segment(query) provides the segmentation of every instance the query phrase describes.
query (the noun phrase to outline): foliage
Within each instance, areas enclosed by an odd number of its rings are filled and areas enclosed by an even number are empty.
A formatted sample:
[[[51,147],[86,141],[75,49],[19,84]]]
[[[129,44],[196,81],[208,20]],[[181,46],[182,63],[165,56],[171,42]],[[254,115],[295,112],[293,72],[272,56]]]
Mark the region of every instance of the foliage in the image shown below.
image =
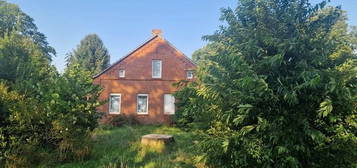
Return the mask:
[[[4,151],[1,160],[6,160],[8,166],[14,165],[24,167],[19,164],[23,160],[24,165],[35,164],[40,158],[33,157],[31,153],[37,153],[42,150],[46,150],[57,155],[58,161],[74,160],[81,160],[87,157],[90,153],[91,146],[89,142],[91,132],[97,125],[98,113],[94,110],[101,104],[97,99],[101,90],[98,86],[93,85],[90,73],[79,68],[79,66],[74,66],[74,68],[61,76],[54,77],[49,90],[41,90],[41,83],[37,86],[42,94],[37,98],[21,96],[16,93],[10,92],[9,95],[15,95],[13,99],[8,98],[7,89],[3,90],[4,98],[0,103],[2,108],[2,117],[6,123],[2,123],[1,131],[4,144],[1,151]]]
[[[1,115],[0,133],[1,141],[0,162],[5,163],[0,165],[10,167],[29,167],[28,163],[33,163],[40,159],[39,150],[37,147],[43,141],[47,143],[43,138],[48,131],[45,124],[39,121],[47,121],[44,106],[36,99],[41,99],[41,97],[49,86],[52,76],[56,73],[54,67],[50,65],[50,62],[43,50],[30,37],[18,32],[14,31],[6,34],[0,38],[0,78],[2,94],[1,107],[0,115]]]
[[[91,151],[90,134],[97,125],[98,116],[96,109],[101,103],[97,100],[102,88],[92,85],[92,74],[75,64],[63,74],[61,76],[51,64],[50,56],[55,53],[48,45],[43,34],[37,32],[37,28],[32,19],[24,13],[15,5],[0,1],[0,13],[2,17],[0,24],[0,120],[0,167],[31,167],[45,159],[55,157],[57,161],[80,160],[87,158]]]
[[[2,79],[12,83],[18,83],[17,87],[23,92],[28,92],[33,89],[25,89],[38,81],[46,81],[55,71],[54,67],[50,65],[50,61],[45,57],[45,53],[29,38],[17,32],[12,32],[0,39],[0,69],[3,71],[0,71],[0,79]]]
[[[43,52],[43,59],[46,59],[51,60],[52,56],[56,54],[55,49],[50,46],[46,40],[46,36],[38,31],[38,29],[34,22],[33,18],[32,18],[26,14],[16,5],[11,3],[7,3],[6,1],[0,0],[0,17],[1,15],[0,24],[0,37],[4,37],[9,35],[12,32],[16,31],[32,40]]]
[[[102,117],[101,122],[102,120],[102,124],[110,126],[119,127],[125,125],[138,125],[140,123],[136,118],[134,115],[127,115],[123,114],[117,115],[110,115],[106,114]]]
[[[102,41],[97,34],[88,34],[82,41],[81,39],[80,45],[77,46],[77,48],[67,55],[67,68],[71,68],[73,64],[78,64],[84,69],[90,71],[92,75],[96,75],[97,74],[109,66],[110,56],[108,51],[105,47]]]
[[[200,61],[210,56],[215,55],[216,55],[218,50],[220,49],[221,45],[219,42],[214,42],[216,43],[210,43],[205,46],[204,47],[197,50],[192,54],[192,60],[197,64],[199,64]]]
[[[60,160],[65,160],[73,158],[82,159],[89,154],[89,149],[88,144],[82,142],[90,139],[89,138],[90,134],[97,125],[98,114],[95,109],[101,104],[98,99],[101,89],[99,86],[92,84],[92,80],[90,72],[81,69],[79,65],[74,65],[73,68],[67,71],[60,77],[56,78],[55,82],[49,91],[44,97],[45,105],[48,109],[47,116],[51,118],[51,127],[50,134],[52,139],[60,153]]]
[[[206,57],[199,66],[197,73],[197,82],[195,86],[184,89],[180,94],[194,94],[194,99],[184,99],[178,115],[189,115],[184,112],[191,112],[196,119],[195,105],[200,105],[202,111],[213,116],[209,123],[210,129],[206,130],[202,142],[201,148],[205,153],[205,157],[208,164],[214,167],[351,167],[356,166],[357,150],[356,132],[357,128],[356,115],[357,76],[356,56],[353,50],[352,39],[347,30],[346,17],[344,12],[338,7],[326,7],[326,1],[313,6],[306,0],[266,0],[262,1],[250,0],[240,0],[236,9],[222,9],[222,20],[226,21],[227,26],[223,26],[214,35],[204,37],[212,43],[221,43],[217,53]]]
[[[178,108],[175,114],[174,119],[175,124],[181,128],[188,129],[188,130],[193,129],[204,129],[202,130],[208,129],[213,116],[212,116],[210,112],[206,110],[209,107],[206,103],[201,101],[204,98],[198,94],[196,88],[198,83],[194,82],[184,81],[179,82],[174,85],[181,91],[174,93],[175,98],[180,99],[176,104],[177,107],[185,107],[183,108]]]
[[[38,144],[38,138],[32,134],[36,132],[27,132],[33,129],[26,127],[29,121],[31,123],[31,119],[36,117],[36,114],[32,115],[28,112],[35,109],[23,97],[14,91],[10,91],[3,83],[0,83],[0,126],[1,124],[0,131],[0,165],[11,165],[15,167],[25,167],[30,160],[34,160],[36,157],[29,157],[34,151],[33,146]],[[28,155],[23,155],[26,153]],[[21,118],[21,120],[18,119]]]
[[[352,25],[350,34],[352,38],[352,43],[355,54],[357,55],[357,26],[353,26]]]

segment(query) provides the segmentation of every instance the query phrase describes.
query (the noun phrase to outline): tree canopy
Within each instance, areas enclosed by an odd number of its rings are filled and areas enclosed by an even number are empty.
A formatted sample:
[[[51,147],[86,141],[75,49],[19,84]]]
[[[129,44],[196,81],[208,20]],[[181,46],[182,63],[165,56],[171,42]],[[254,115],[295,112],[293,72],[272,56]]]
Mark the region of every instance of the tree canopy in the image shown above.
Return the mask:
[[[67,55],[67,67],[70,67],[69,68],[74,64],[78,64],[84,69],[90,71],[92,75],[94,75],[100,72],[109,66],[110,62],[110,56],[108,51],[101,40],[98,35],[94,34],[89,34],[82,40],[81,41],[77,48]]]
[[[351,28],[351,32],[350,33],[352,37],[352,42],[353,48],[355,52],[356,56],[357,54],[357,26],[352,26]]]
[[[38,31],[33,19],[24,13],[15,5],[4,1],[0,1],[0,167],[34,167],[44,160],[48,160],[51,156],[56,158],[55,161],[81,160],[90,154],[90,134],[97,125],[98,113],[96,113],[96,109],[100,104],[98,97],[101,91],[99,86],[93,85],[91,72],[74,63],[71,65],[71,69],[62,74],[58,73],[56,69],[51,63],[51,59],[55,52],[53,48],[49,46],[44,35]]]
[[[22,11],[17,5],[10,3],[5,2],[7,1],[0,0],[0,36],[3,37],[10,34],[15,31],[19,32],[20,33],[25,36],[29,37],[44,53],[45,58],[49,60],[53,59],[52,58],[56,53],[54,48],[50,46],[49,45],[44,34],[38,31],[38,29],[34,22],[34,19],[29,16]]]
[[[215,55],[217,51],[220,46],[219,47],[219,43],[210,43],[208,44],[202,48],[199,49],[195,51],[192,55],[192,60],[197,64],[202,60],[209,56],[214,55]]]
[[[179,122],[184,121],[187,126],[191,122],[200,122],[209,125],[195,128],[203,128],[201,149],[206,153],[205,158],[208,164],[214,167],[356,167],[357,147],[356,134],[357,126],[356,119],[357,77],[356,56],[353,50],[352,38],[348,31],[345,12],[338,7],[326,6],[326,0],[314,6],[307,0],[239,0],[236,9],[223,9],[221,18],[227,23],[213,35],[203,37],[211,42],[220,44],[214,53],[208,54],[198,68],[197,73],[197,79],[195,84],[190,84],[175,95],[182,101],[177,115]],[[191,115],[183,115],[190,111]]]

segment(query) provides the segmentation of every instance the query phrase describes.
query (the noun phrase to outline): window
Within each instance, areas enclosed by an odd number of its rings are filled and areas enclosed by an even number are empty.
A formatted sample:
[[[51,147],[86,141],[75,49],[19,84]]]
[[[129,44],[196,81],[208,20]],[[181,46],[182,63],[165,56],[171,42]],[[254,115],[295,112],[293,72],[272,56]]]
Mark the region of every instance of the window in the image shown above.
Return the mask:
[[[109,113],[112,114],[120,114],[121,98],[121,94],[110,94],[109,101]]]
[[[161,60],[152,60],[152,78],[161,78],[162,74],[162,64]]]
[[[119,69],[119,76],[120,78],[124,78],[125,76],[125,70],[121,69],[120,71]]]
[[[187,79],[192,79],[193,77],[193,71],[191,70],[187,71],[186,70]]]
[[[175,97],[171,94],[164,94],[164,114],[175,114]]]
[[[137,113],[140,114],[148,114],[148,94],[138,94],[137,97]]]

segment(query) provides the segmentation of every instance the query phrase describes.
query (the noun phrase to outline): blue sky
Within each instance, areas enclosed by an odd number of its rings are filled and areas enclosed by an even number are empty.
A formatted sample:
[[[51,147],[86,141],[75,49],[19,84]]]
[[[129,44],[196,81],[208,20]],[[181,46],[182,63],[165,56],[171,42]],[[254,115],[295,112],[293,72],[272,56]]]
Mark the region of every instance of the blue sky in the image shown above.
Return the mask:
[[[212,34],[223,23],[219,21],[221,7],[235,7],[236,0],[133,0],[107,0],[103,1],[95,0],[9,0],[9,2],[18,4],[23,11],[32,17],[42,33],[46,35],[51,46],[55,48],[57,52],[57,56],[53,59],[53,64],[61,71],[63,70],[65,63],[64,59],[66,54],[76,47],[84,36],[91,33],[95,33],[99,35],[108,49],[111,55],[111,62],[114,62],[123,56],[143,42],[151,36],[151,30],[155,28],[163,30],[165,38],[175,45],[177,48],[190,57],[193,52],[202,47],[206,43],[200,39],[204,35]],[[357,0],[332,0],[332,5],[342,5],[342,8],[348,12],[349,22],[352,25],[357,25]],[[320,0],[312,0],[312,2],[317,2]]]

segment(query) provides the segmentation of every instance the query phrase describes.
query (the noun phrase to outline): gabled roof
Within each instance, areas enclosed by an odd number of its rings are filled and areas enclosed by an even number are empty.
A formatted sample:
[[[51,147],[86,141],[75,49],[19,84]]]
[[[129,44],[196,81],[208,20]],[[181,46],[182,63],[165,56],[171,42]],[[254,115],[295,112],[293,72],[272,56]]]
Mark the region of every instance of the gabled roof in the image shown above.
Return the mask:
[[[105,69],[96,75],[92,77],[95,78],[97,78],[98,77],[113,67],[118,64],[125,59],[140,49],[153,40],[159,37],[163,39],[166,42],[173,48],[181,54],[187,59],[194,65],[196,66],[196,64],[188,57],[179,50],[168,41],[160,36],[161,35],[154,35],[154,36],[150,38],[133,50],[123,57],[119,59],[119,60],[115,62]]]
[[[147,44],[151,41],[158,37],[158,35],[156,35],[147,40],[136,48],[123,57],[119,59],[119,60],[115,62],[111,65],[105,69],[101,72],[94,76],[92,77],[95,78],[96,78],[104,73],[110,69],[114,66],[119,63],[126,58],[141,48]]]

